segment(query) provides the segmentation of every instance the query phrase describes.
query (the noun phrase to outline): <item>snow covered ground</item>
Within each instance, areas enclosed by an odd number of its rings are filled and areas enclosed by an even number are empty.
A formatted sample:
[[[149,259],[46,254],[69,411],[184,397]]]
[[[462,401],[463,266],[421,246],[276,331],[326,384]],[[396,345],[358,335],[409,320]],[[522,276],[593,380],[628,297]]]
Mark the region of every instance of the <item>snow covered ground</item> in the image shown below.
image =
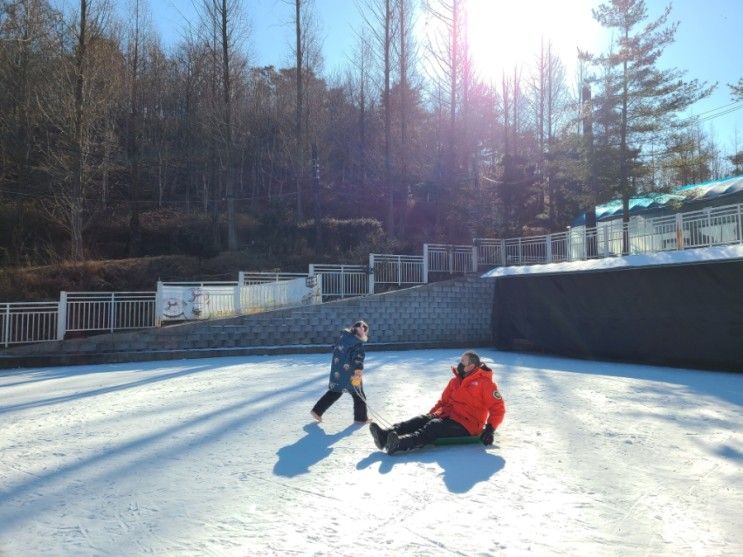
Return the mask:
[[[388,457],[375,449],[367,428],[353,425],[351,398],[344,395],[319,424],[308,423],[308,410],[326,388],[329,354],[234,358],[0,371],[0,555],[432,555],[743,555],[743,375],[583,361],[479,350],[492,366],[508,410],[493,447],[468,446],[442,447]],[[368,352],[365,387],[372,409],[389,420],[405,419],[432,407],[462,350]]]

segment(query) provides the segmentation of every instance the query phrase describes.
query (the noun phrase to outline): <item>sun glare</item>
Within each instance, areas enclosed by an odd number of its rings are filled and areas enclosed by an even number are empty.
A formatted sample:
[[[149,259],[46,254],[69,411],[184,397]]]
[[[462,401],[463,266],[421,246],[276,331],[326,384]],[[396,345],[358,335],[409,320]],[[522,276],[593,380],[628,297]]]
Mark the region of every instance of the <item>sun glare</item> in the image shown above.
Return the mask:
[[[511,74],[516,66],[527,72],[533,68],[543,39],[546,48],[548,41],[552,43],[552,50],[562,61],[566,69],[566,76],[570,81],[576,66],[577,48],[590,51],[599,48],[601,28],[593,19],[591,9],[596,3],[590,0],[469,0],[468,5],[468,27],[470,47],[474,68],[479,77],[486,82],[498,82],[504,71]]]

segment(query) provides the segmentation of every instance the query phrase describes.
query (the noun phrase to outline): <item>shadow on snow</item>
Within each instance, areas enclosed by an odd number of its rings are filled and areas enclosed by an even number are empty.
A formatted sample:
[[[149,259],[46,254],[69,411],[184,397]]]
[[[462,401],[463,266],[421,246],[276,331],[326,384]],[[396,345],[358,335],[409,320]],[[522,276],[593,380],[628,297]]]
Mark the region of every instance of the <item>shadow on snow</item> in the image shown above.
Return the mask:
[[[310,423],[303,427],[306,435],[290,445],[283,447],[277,451],[278,460],[274,466],[273,471],[275,475],[286,477],[293,477],[309,472],[310,467],[327,457],[333,452],[332,445],[357,430],[360,426],[352,424],[337,433],[331,434],[326,433],[317,423]]]
[[[356,467],[360,470],[368,467],[375,463],[379,463],[379,473],[388,474],[394,466],[415,463],[438,464],[441,468],[443,481],[448,490],[453,493],[465,493],[471,490],[477,483],[489,481],[493,475],[497,473],[505,467],[505,461],[503,457],[491,453],[481,445],[433,447],[392,456],[378,450],[359,462]]]

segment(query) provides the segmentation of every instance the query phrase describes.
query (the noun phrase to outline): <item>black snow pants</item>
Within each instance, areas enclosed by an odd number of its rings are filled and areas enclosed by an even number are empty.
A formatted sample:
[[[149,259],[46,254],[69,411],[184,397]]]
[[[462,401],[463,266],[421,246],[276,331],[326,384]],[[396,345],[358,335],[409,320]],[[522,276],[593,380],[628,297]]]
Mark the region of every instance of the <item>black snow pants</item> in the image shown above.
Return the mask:
[[[431,444],[438,438],[466,436],[471,435],[463,425],[449,418],[441,418],[429,414],[425,414],[393,425],[393,430],[399,436],[401,436],[401,448],[407,449],[421,447],[425,445]],[[403,440],[402,436],[406,436]]]
[[[354,421],[362,422],[366,422],[368,418],[366,402],[364,402],[365,396],[363,389],[363,384],[357,388],[362,396],[355,392],[355,390],[350,392],[353,399],[354,415]],[[317,401],[312,411],[321,416],[333,404],[341,397],[343,393],[329,390]]]

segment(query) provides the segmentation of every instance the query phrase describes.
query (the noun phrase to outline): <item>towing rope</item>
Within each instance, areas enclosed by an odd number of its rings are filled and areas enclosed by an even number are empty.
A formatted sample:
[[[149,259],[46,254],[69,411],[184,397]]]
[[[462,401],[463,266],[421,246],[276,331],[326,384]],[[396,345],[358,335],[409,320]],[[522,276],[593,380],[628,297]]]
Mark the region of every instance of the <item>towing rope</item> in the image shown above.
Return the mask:
[[[375,421],[380,424],[383,428],[388,429],[392,429],[393,424],[389,422],[378,412],[369,404],[365,396],[361,390],[360,386],[354,385],[352,382],[352,387],[359,398],[366,404],[368,412],[371,414]]]

